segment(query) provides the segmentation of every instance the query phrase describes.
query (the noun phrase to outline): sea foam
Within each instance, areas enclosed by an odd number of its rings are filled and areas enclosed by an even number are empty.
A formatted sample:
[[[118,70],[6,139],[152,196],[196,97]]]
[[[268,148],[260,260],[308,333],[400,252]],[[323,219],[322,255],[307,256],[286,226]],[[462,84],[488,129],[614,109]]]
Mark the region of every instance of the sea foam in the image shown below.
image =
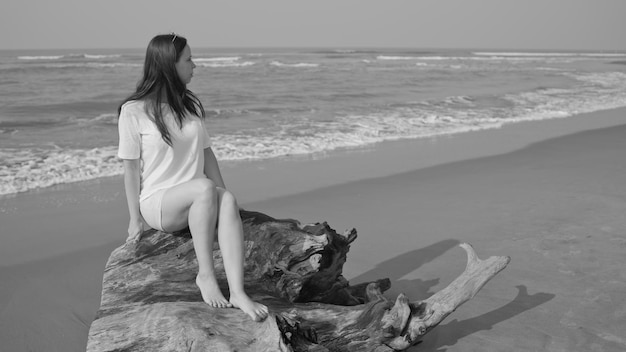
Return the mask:
[[[122,173],[122,166],[116,157],[117,147],[106,147],[102,148],[71,150],[62,149],[54,150],[32,149],[0,149],[0,157],[3,161],[0,165],[0,194],[7,194],[16,193],[38,188],[46,187],[58,184],[88,180],[108,176],[118,175]]]
[[[122,56],[119,54],[111,54],[107,55],[103,54],[67,54],[65,55],[53,55],[31,56],[17,56],[18,60],[49,60],[72,59],[90,59],[94,60],[103,59],[115,58],[119,58]]]
[[[193,60],[196,66],[203,67],[216,68],[239,67],[245,67],[254,65],[255,63],[251,61],[241,61],[241,57],[215,57],[213,58],[194,58]]]
[[[319,67],[319,64],[313,63],[296,63],[292,64],[288,63],[284,63],[279,61],[271,61],[270,65],[278,67],[283,67],[304,68],[312,68]]]
[[[574,57],[578,56],[587,57],[609,57],[613,58],[618,57],[626,57],[626,53],[605,53],[599,52],[595,53],[589,52],[573,52],[569,53],[565,52],[473,52],[472,54],[480,56],[518,56],[522,57],[526,56],[533,57]]]
[[[18,59],[21,60],[55,60],[63,58],[63,55],[58,55],[60,56],[18,56]]]

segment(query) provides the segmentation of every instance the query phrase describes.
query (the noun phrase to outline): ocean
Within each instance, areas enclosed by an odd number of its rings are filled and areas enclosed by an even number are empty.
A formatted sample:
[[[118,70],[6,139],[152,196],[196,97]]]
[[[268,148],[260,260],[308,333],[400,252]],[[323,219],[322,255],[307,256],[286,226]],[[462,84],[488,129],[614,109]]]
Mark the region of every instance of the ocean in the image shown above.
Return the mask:
[[[213,140],[213,148],[220,161],[245,161],[303,155],[320,155],[340,149],[369,147],[385,141],[421,138],[495,128],[515,122],[569,117],[576,114],[626,106],[626,52],[583,52],[383,49],[255,48],[191,48],[196,67],[190,89],[199,96],[207,112],[207,125]],[[117,108],[120,102],[133,91],[142,71],[144,49],[0,51],[0,195],[13,194],[54,185],[122,174],[122,163],[117,157]]]

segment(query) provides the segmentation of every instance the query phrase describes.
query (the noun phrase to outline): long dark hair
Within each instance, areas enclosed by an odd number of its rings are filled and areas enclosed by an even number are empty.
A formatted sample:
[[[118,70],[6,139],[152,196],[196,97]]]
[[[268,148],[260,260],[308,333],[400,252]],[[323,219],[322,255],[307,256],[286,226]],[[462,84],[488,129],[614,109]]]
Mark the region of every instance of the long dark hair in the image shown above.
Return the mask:
[[[191,113],[202,118],[205,118],[205,111],[199,99],[191,91],[186,88],[186,84],[179,77],[175,66],[187,44],[186,38],[173,34],[155,36],[149,43],[146,51],[143,74],[136,87],[136,91],[124,100],[118,108],[118,117],[122,107],[126,102],[134,100],[144,100],[146,112],[149,116],[152,116],[163,139],[168,145],[172,145],[171,137],[167,127],[163,120],[163,115],[162,103],[167,103],[174,114],[180,128],[187,113]]]

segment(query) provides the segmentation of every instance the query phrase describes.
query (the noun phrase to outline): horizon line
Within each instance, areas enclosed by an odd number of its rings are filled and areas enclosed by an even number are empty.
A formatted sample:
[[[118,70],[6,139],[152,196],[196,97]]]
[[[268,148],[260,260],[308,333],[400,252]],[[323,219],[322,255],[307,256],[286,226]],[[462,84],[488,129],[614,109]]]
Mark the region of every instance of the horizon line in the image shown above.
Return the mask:
[[[291,49],[320,49],[343,50],[385,49],[386,50],[442,50],[440,51],[453,50],[482,51],[511,52],[538,52],[545,51],[553,53],[558,52],[586,52],[609,53],[626,53],[626,48],[620,49],[605,49],[573,48],[547,48],[501,47],[433,47],[407,46],[338,46],[334,45],[324,46],[285,45],[269,46],[254,45],[250,46],[241,45],[243,46],[228,45],[224,46],[213,45],[193,47],[196,49],[274,49],[278,50]],[[145,50],[145,47],[112,47],[105,46],[101,47],[57,47],[27,48],[0,48],[0,52],[17,51],[72,50]]]

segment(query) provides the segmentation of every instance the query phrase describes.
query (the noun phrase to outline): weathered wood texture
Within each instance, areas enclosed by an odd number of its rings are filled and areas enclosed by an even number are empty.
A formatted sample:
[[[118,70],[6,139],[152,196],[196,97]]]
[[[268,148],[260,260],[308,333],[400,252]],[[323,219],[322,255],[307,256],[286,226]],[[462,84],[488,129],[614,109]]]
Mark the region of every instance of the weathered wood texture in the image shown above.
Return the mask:
[[[112,252],[104,272],[101,306],[90,328],[87,352],[122,351],[384,351],[403,350],[419,342],[420,338],[459,306],[471,298],[494,276],[508,265],[509,257],[492,257],[484,261],[477,258],[470,245],[462,244],[468,255],[467,269],[446,288],[423,301],[412,302],[402,294],[393,303],[384,298],[381,292],[389,288],[389,279],[383,279],[372,283],[352,286],[340,275],[350,244],[356,237],[355,229],[339,235],[325,223],[301,227],[295,220],[278,220],[261,213],[242,211],[246,244],[246,289],[252,298],[270,307],[270,315],[264,322],[255,322],[238,309],[216,309],[204,303],[195,282],[197,267],[193,246],[188,233],[169,234],[155,231],[146,232],[138,245],[125,244]],[[223,262],[217,249],[214,254],[217,272],[223,274]],[[223,292],[227,295],[226,277],[219,275],[218,280]]]

